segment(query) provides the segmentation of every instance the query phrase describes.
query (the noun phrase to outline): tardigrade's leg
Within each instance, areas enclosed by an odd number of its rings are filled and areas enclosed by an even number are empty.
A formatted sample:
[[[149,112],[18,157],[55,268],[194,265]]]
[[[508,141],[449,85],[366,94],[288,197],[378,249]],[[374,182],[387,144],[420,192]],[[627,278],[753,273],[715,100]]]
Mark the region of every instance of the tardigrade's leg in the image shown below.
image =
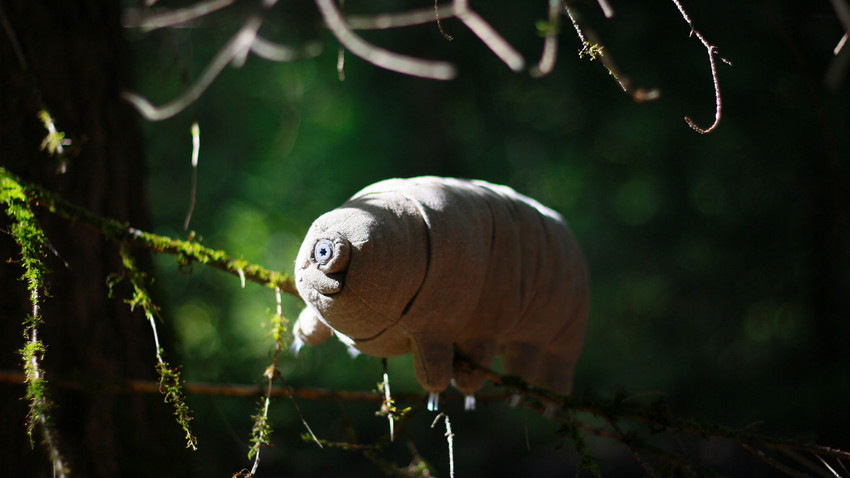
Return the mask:
[[[300,314],[293,328],[294,335],[293,350],[297,353],[304,344],[314,346],[322,343],[332,335],[332,329],[326,325],[310,307],[306,307]]]
[[[475,363],[487,367],[489,367],[498,351],[498,346],[495,339],[481,339],[483,340],[463,341],[457,344],[457,348],[458,352]],[[483,377],[456,368],[454,371],[454,379],[453,384],[455,388],[465,395],[465,410],[474,410],[475,406],[475,402],[474,393],[482,387],[485,381]]]
[[[439,403],[439,393],[446,389],[451,379],[454,351],[451,342],[430,341],[411,339],[411,351],[413,355],[416,378],[424,389],[429,392],[428,408],[431,412],[437,410]]]

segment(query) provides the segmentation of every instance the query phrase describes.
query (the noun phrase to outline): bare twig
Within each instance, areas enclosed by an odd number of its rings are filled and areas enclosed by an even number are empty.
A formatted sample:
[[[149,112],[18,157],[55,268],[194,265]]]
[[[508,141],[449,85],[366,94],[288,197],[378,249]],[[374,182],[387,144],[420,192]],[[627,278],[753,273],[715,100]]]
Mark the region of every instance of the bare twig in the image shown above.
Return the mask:
[[[391,412],[391,411],[394,406],[394,401],[391,394],[387,364],[387,358],[382,358],[383,380],[379,388],[383,391],[384,397],[381,412],[385,412],[388,419],[389,435],[390,441],[394,441],[395,436],[394,423],[395,418]]]
[[[470,8],[469,9],[468,0],[454,0],[456,18],[462,22],[495,54],[513,71],[518,72],[522,70],[525,66],[525,62],[522,56],[505,40],[479,15]]]
[[[815,457],[828,469],[831,474],[826,475],[834,478],[842,478],[834,468],[827,463],[825,459],[819,456]]]
[[[436,14],[434,9],[429,8],[425,9],[420,9],[397,13],[390,13],[374,15],[351,15],[346,17],[346,21],[351,28],[355,30],[380,30],[412,26],[430,23],[434,22],[438,19],[447,19],[455,16],[455,5],[452,3],[448,5],[440,5],[436,7]]]
[[[536,77],[547,75],[553,70],[557,53],[557,41],[560,30],[560,17],[563,0],[549,0],[548,17],[548,21],[545,27],[544,45],[540,60],[536,66],[532,68],[531,75]],[[599,0],[601,5],[603,0]]]
[[[339,81],[342,82],[345,80],[345,46],[341,43],[338,49],[337,58],[337,63],[336,67]],[[340,14],[342,15],[344,11],[345,5],[344,0],[339,0],[339,4]]]
[[[694,27],[694,23],[684,9],[679,0],[672,0],[680,12],[683,18],[690,28],[690,36],[696,36],[706,49],[709,59],[715,98],[715,118],[713,123],[707,128],[703,128],[697,125],[690,117],[686,116],[685,121],[694,130],[702,134],[708,133],[716,129],[720,121],[722,112],[722,102],[715,57],[717,54],[717,48],[708,42],[706,38]],[[721,57],[722,61],[730,65],[729,61]]]
[[[453,41],[453,37],[446,32],[442,25],[440,13],[439,0],[435,0],[434,7],[434,13],[438,29],[444,38],[449,41]]]
[[[200,131],[198,123],[194,122],[191,127],[192,142],[193,146],[191,160],[192,173],[190,197],[190,202],[184,222],[184,230],[188,230],[188,228],[192,215],[196,201],[197,191],[198,169],[198,165],[200,142]]]
[[[612,18],[614,15],[614,11],[610,4],[607,0],[598,0],[598,3],[603,12],[604,16],[607,18]]]
[[[363,16],[359,15],[352,15],[344,22],[340,16],[340,23],[336,23],[335,18],[333,24],[325,17],[326,23],[341,42],[345,44],[336,29],[341,25],[353,30],[382,29],[403,27],[434,22],[440,23],[440,20],[453,17],[459,20],[477,36],[499,58],[514,71],[520,72],[525,66],[525,59],[477,13],[470,8],[467,0],[456,0],[446,7],[435,4],[434,9],[424,9],[401,13]],[[317,0],[317,4],[328,3],[334,7],[329,0]],[[368,46],[374,50],[378,47]],[[351,39],[346,34],[346,40]],[[425,76],[418,74],[414,76]]]
[[[792,449],[784,448],[779,450],[781,452],[798,463],[799,463],[818,475],[825,478],[841,478],[820,456],[815,455],[825,467],[825,468],[803,456]]]
[[[619,69],[610,54],[603,52],[604,47],[599,39],[593,30],[583,25],[578,16],[566,3],[564,9],[574,28],[582,44],[582,48],[579,52],[579,56],[589,56],[592,61],[598,59],[603,66],[626,94],[630,95],[634,101],[638,102],[651,101],[659,98],[661,93],[658,89],[652,88],[648,89],[640,87],[634,87],[630,78],[624,75]]]
[[[835,58],[830,63],[827,68],[825,75],[825,83],[830,90],[835,91],[844,79],[847,69],[850,64],[850,51],[844,48],[850,34],[850,7],[846,0],[830,0],[838,18],[845,32],[834,49]]]
[[[445,434],[447,441],[449,460],[449,477],[454,478],[454,458],[453,443],[454,435],[452,431],[450,421],[448,415],[444,412],[442,412],[437,415],[432,423],[431,428],[435,427],[440,418],[444,419],[446,431]]]
[[[367,42],[357,35],[347,23],[333,0],[315,0],[328,28],[344,47],[353,54],[376,66],[408,75],[440,80],[448,80],[456,77],[456,71],[453,65],[446,62],[425,60],[395,53],[373,45]]]
[[[255,38],[251,46],[251,52],[259,57],[269,61],[278,62],[286,62],[316,57],[321,53],[323,49],[321,44],[316,42],[310,42],[302,46],[296,47],[292,47],[272,42],[258,35]]]
[[[845,32],[845,33],[841,38],[834,49],[833,52],[834,55],[838,55],[842,50],[848,39],[848,36],[850,36],[850,33]]]
[[[161,106],[154,106],[149,100],[135,92],[123,92],[122,97],[134,106],[149,121],[160,121],[174,116],[196,101],[218,76],[229,64],[237,68],[243,66],[250,52],[270,61],[284,62],[318,55],[321,51],[321,47],[311,42],[300,48],[292,48],[277,44],[259,37],[258,32],[263,22],[265,11],[273,7],[277,0],[262,0],[261,11],[250,15],[243,25],[217,53],[192,85],[176,98]],[[229,5],[228,1],[203,2],[172,18],[166,17],[164,21],[158,16],[153,18],[160,18],[158,25],[168,26],[180,23],[208,14],[212,11]]]
[[[123,19],[123,26],[133,28],[139,28],[143,31],[147,32],[161,28],[172,27],[184,24],[200,18],[218,10],[225,8],[235,3],[235,0],[206,0],[190,6],[165,12],[160,12],[153,14],[147,14],[143,11],[136,9],[129,9],[125,11]]]
[[[243,27],[219,51],[206,67],[198,79],[178,97],[162,106],[156,107],[148,100],[137,93],[129,92],[122,93],[122,97],[133,105],[147,119],[151,121],[159,121],[172,117],[196,101],[227,65],[233,61],[249,52],[258,30],[262,23],[261,17],[256,15],[246,21]]]

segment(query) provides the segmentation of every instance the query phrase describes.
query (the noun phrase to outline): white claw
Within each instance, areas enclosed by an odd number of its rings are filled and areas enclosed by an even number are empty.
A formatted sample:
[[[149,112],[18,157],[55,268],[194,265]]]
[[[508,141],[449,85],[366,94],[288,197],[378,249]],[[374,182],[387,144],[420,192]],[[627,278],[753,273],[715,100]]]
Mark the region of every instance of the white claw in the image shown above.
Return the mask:
[[[305,344],[306,343],[297,336],[295,336],[291,346],[291,351],[294,355],[298,355],[301,349]]]
[[[510,399],[509,401],[509,405],[512,409],[513,408],[517,407],[520,403],[521,399],[521,395],[519,394],[513,394]]]
[[[439,393],[434,392],[430,392],[428,397],[427,408],[428,411],[437,411],[439,404]]]
[[[476,400],[474,394],[469,394],[471,395],[466,395],[464,401],[464,407],[466,411],[474,411],[476,407]]]

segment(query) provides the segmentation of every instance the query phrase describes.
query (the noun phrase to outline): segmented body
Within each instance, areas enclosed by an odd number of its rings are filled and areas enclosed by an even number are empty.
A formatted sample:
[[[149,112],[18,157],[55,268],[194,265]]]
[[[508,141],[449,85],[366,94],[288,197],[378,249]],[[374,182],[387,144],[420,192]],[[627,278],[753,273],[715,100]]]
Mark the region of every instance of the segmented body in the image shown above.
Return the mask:
[[[453,368],[454,350],[487,367],[498,353],[504,354],[504,371],[560,393],[570,393],[575,366],[582,346],[588,311],[588,282],[584,259],[570,229],[558,213],[507,187],[484,182],[432,177],[386,180],[367,187],[338,208],[319,217],[310,228],[296,260],[296,286],[307,305],[295,327],[297,339],[311,345],[319,344],[335,332],[343,342],[363,353],[383,358],[412,352],[417,380],[433,396],[445,389],[453,377],[454,386],[469,397],[483,385],[483,378]]]

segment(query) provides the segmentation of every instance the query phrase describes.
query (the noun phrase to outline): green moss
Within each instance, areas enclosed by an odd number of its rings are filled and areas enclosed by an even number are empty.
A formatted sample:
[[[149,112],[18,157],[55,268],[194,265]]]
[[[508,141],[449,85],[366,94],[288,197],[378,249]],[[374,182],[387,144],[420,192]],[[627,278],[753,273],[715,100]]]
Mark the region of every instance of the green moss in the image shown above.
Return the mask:
[[[6,173],[4,169],[0,168],[0,200],[5,206],[7,215],[12,219],[11,234],[21,248],[21,260],[24,270],[23,279],[27,282],[30,293],[40,289],[47,271],[41,259],[46,249],[46,239],[35,216],[29,206],[29,201],[23,187]],[[41,321],[39,317],[31,317],[34,326]]]
[[[256,415],[252,416],[254,423],[252,429],[252,435],[250,440],[251,446],[249,449],[248,456],[249,460],[254,458],[258,454],[261,447],[270,444],[270,438],[272,431],[272,429],[268,421],[268,417],[266,413],[266,404],[262,402],[260,409]]]
[[[585,41],[582,46],[582,48],[579,52],[579,57],[583,59],[586,55],[592,61],[604,56],[603,49],[605,48],[601,45],[592,43]]]
[[[41,147],[42,150],[47,150],[51,156],[64,154],[64,147],[70,145],[71,143],[70,139],[67,139],[64,132],[57,129],[53,120],[49,112],[45,110],[40,110],[38,115],[48,133],[42,142]]]
[[[157,371],[160,377],[160,390],[164,397],[165,402],[171,404],[174,408],[174,414],[178,423],[185,432],[186,446],[188,448],[197,449],[197,438],[191,433],[190,423],[193,418],[189,407],[186,405],[179,370],[170,366],[166,361],[162,360],[157,363]],[[163,351],[159,350],[157,356],[161,358]]]
[[[31,445],[33,445],[33,435],[36,425],[44,420],[49,423],[48,411],[54,406],[47,396],[47,383],[38,366],[45,353],[45,345],[40,341],[30,341],[20,351],[23,361],[27,386],[25,398],[30,404],[27,416],[26,426]]]
[[[158,253],[175,254],[182,265],[189,265],[192,261],[218,268],[249,280],[263,284],[272,289],[278,288],[282,291],[298,297],[298,294],[291,276],[253,264],[241,258],[233,258],[224,251],[210,248],[193,239],[182,240],[150,233],[132,227],[127,223],[97,215],[86,209],[71,203],[52,193],[37,186],[27,184],[26,189],[31,199],[51,212],[69,220],[83,222],[95,228],[108,238],[116,242],[146,248]],[[0,167],[0,177],[3,181],[3,202],[7,196],[13,200],[27,202],[27,196],[24,192],[23,183],[13,176],[4,168]],[[20,234],[42,241],[43,237],[35,230],[25,230]],[[20,211],[16,207],[14,213],[33,215],[27,207]],[[25,240],[22,245],[32,244],[31,240]],[[44,242],[37,242],[37,246],[43,248]],[[29,223],[23,220],[24,225]],[[29,271],[29,267],[24,268]]]
[[[22,278],[27,284],[30,295],[32,312],[23,319],[23,335],[27,341],[25,345],[20,351],[24,368],[26,387],[25,398],[29,403],[26,426],[31,445],[34,445],[33,434],[37,426],[41,429],[42,441],[53,464],[55,476],[66,476],[68,470],[64,459],[59,451],[49,412],[54,405],[47,392],[47,384],[40,366],[47,348],[38,337],[38,328],[43,321],[40,311],[40,302],[45,289],[44,281],[48,271],[42,260],[47,249],[47,240],[30,206],[31,199],[22,185],[4,169],[0,167],[0,201],[5,207],[5,212],[12,221],[11,234],[21,249],[21,264],[24,270]]]
[[[155,325],[154,318],[159,309],[154,303],[146,287],[147,275],[137,267],[126,246],[123,243],[119,250],[125,272],[130,281],[133,288],[133,293],[131,298],[124,301],[132,308],[141,307],[146,316],[150,320],[157,346],[156,356],[158,361],[156,369],[160,378],[160,390],[164,397],[164,401],[174,406],[174,414],[178,423],[184,430],[188,448],[197,449],[197,438],[191,433],[190,423],[192,419],[191,412],[185,402],[185,398],[178,368],[171,367],[163,358],[164,352],[160,347]]]

